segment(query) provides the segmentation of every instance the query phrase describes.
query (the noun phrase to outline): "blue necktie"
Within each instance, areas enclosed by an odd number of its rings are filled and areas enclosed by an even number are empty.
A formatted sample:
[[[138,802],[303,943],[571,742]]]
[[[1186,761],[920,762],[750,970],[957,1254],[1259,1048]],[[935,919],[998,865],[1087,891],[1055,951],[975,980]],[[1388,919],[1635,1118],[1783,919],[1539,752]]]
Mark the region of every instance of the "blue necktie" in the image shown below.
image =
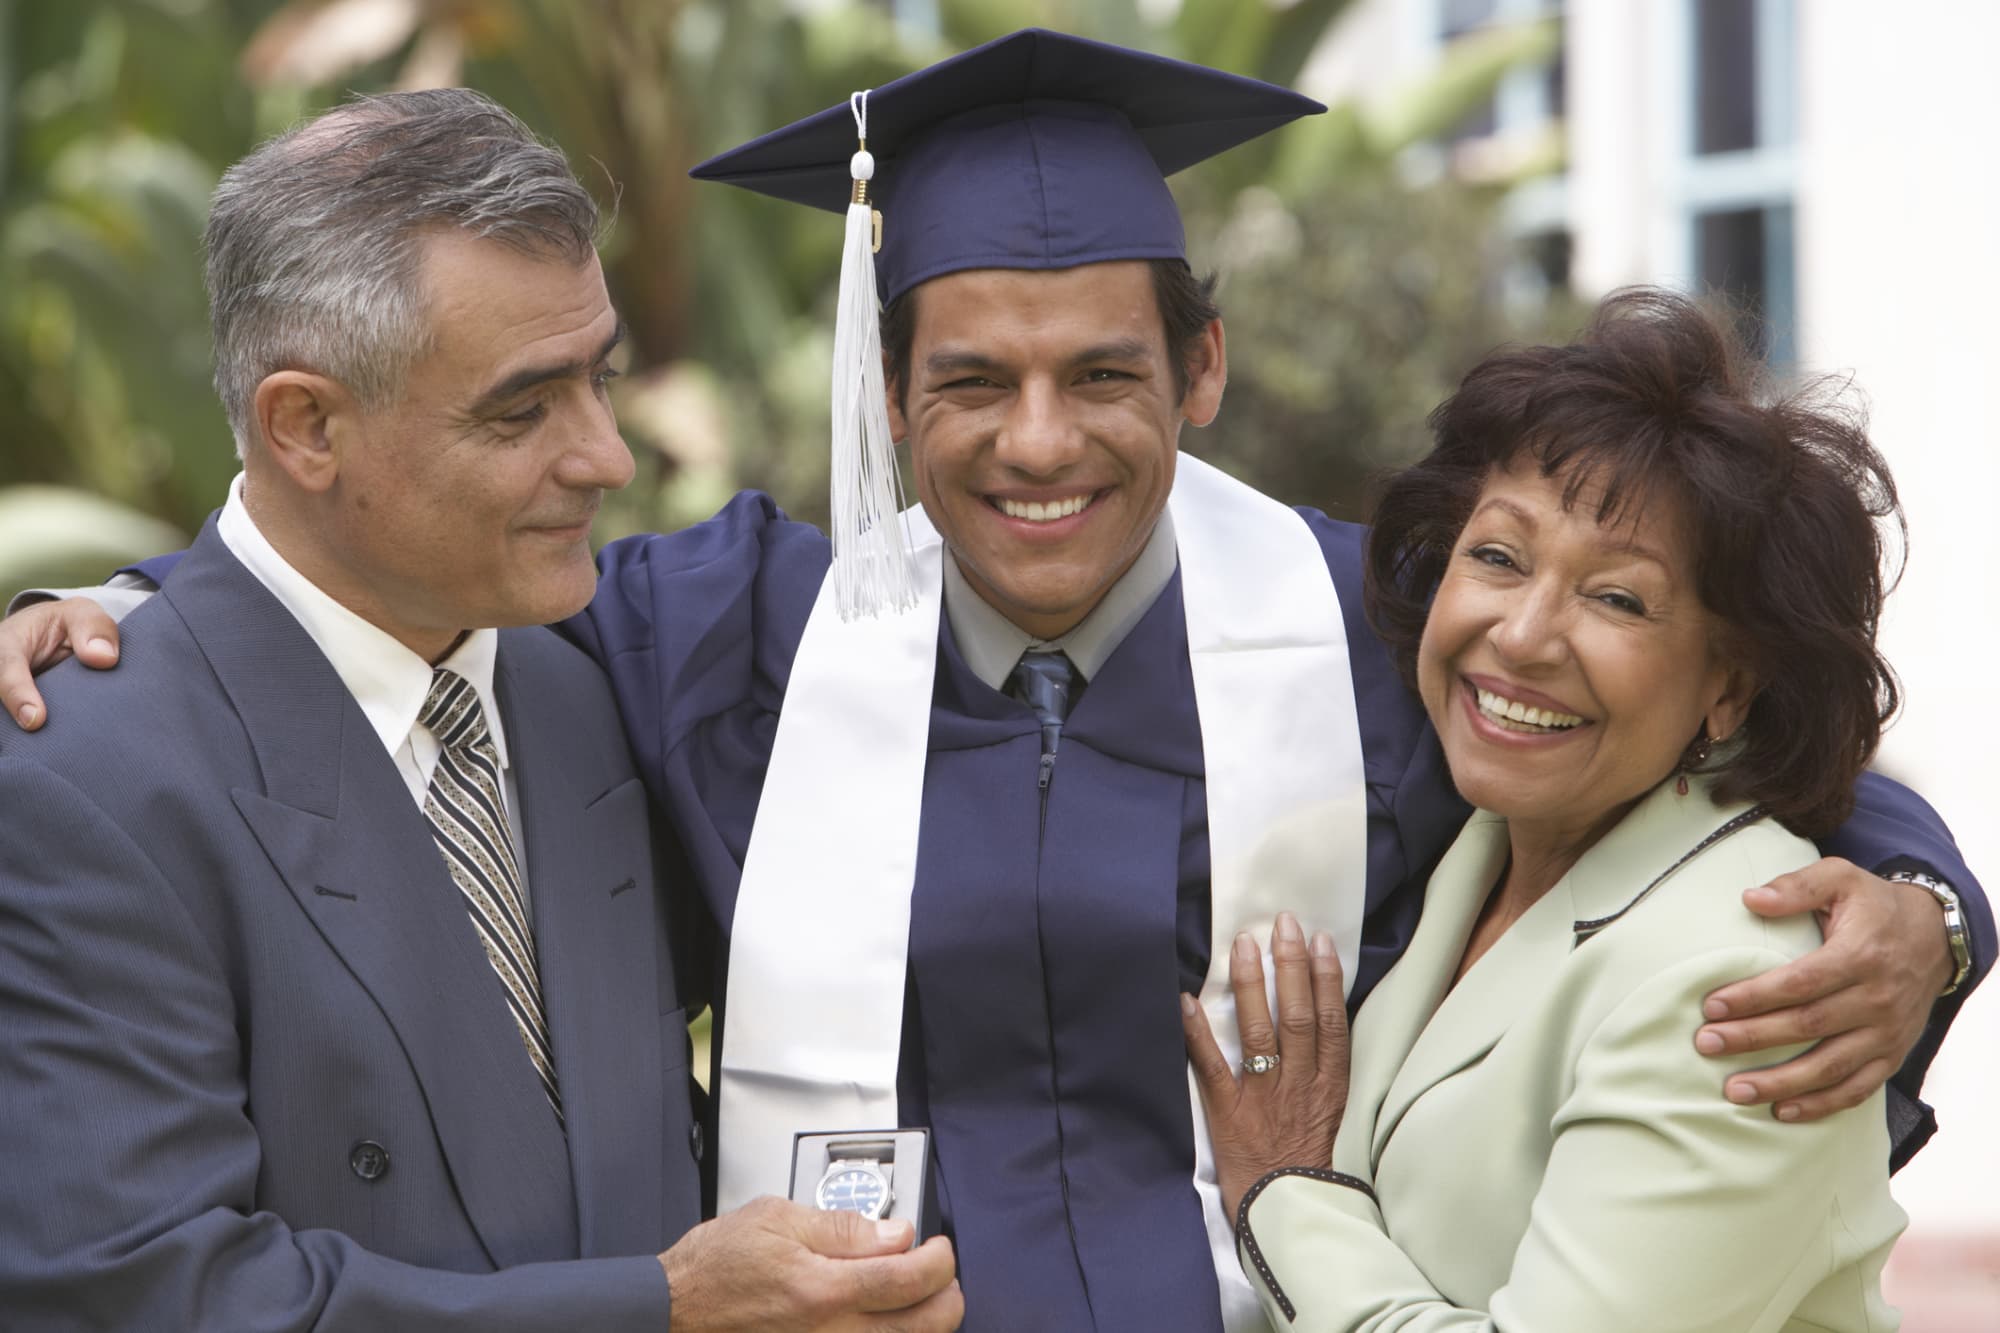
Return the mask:
[[[1046,787],[1060,738],[1062,725],[1070,708],[1075,669],[1064,653],[1029,650],[1023,654],[1008,682],[1008,694],[1029,706],[1039,720],[1042,733],[1041,786]]]

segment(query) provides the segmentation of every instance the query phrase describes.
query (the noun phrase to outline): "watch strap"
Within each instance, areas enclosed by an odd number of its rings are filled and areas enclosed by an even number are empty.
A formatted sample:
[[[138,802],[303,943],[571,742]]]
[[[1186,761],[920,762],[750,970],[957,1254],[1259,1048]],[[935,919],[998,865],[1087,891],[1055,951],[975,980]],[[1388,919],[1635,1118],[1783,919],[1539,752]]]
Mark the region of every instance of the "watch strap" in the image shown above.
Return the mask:
[[[1946,882],[1926,872],[1914,870],[1897,870],[1885,876],[1888,881],[1911,884],[1926,891],[1938,902],[1944,913],[1947,945],[1954,967],[1953,975],[1939,994],[1939,999],[1954,994],[1968,977],[1972,969],[1969,937],[1959,896]]]

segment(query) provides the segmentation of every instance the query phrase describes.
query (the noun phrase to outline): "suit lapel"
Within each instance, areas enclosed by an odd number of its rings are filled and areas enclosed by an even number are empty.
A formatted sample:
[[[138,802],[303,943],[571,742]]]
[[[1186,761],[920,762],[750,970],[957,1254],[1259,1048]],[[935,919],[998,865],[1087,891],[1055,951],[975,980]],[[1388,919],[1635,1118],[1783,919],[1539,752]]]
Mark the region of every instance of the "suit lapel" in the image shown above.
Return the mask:
[[[1423,912],[1407,950],[1369,997],[1356,1026],[1348,1117],[1364,1116],[1341,1135],[1343,1144],[1367,1149],[1366,1161],[1355,1161],[1343,1150],[1341,1168],[1370,1175],[1378,1147],[1408,1104],[1407,1081],[1401,1075],[1423,1033],[1445,999],[1449,983],[1491,884],[1508,852],[1505,821],[1477,812],[1439,863],[1426,890]]]
[[[224,548],[211,521],[166,589],[243,721],[264,777],[263,792],[238,788],[231,796],[291,894],[391,1024],[426,1094],[438,1138],[469,1217],[496,1267],[572,1255],[576,1244],[568,1164],[562,1134],[541,1093],[494,976],[424,820],[374,732],[310,637]]]
[[[1484,1057],[1507,1031],[1524,996],[1545,992],[1577,946],[1618,919],[1709,838],[1725,836],[1759,817],[1743,806],[1716,807],[1704,786],[1684,797],[1664,782],[1647,794],[1493,945],[1454,988],[1448,984],[1508,849],[1505,821],[1478,811],[1433,876],[1418,931],[1405,957],[1369,1000],[1362,1019],[1372,1025],[1358,1046],[1353,1087],[1374,1117],[1367,1136],[1370,1175],[1403,1116],[1427,1091]]]
[[[1405,1112],[1430,1089],[1482,1059],[1503,1036],[1516,1016],[1520,997],[1544,988],[1564,963],[1572,945],[1570,898],[1565,881],[1557,883],[1509,928],[1438,1003],[1389,1084],[1374,1131],[1371,1160],[1377,1163]],[[1433,978],[1440,987],[1449,983],[1473,924],[1505,857],[1504,829],[1502,825],[1500,855],[1489,860],[1484,880],[1454,885],[1454,895],[1465,908],[1463,929],[1457,931],[1457,949],[1437,967]]]
[[[564,1106],[583,1257],[645,1253],[657,1248],[663,1233],[663,1097],[684,1095],[683,1089],[663,1084],[662,1017],[674,1000],[661,994],[660,944],[655,881],[644,848],[631,833],[648,822],[645,791],[636,779],[598,791],[608,767],[602,756],[585,755],[543,707],[527,702],[548,697],[552,687],[535,688],[532,660],[520,635],[503,633],[495,680],[520,801],[529,885],[544,996]]]

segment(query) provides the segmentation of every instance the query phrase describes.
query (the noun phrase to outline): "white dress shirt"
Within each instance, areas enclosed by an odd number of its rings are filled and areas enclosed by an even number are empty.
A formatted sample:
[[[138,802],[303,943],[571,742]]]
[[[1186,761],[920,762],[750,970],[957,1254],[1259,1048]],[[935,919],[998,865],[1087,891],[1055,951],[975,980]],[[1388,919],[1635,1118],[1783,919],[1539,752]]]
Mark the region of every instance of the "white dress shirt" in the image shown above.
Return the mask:
[[[416,721],[432,684],[433,665],[381,629],[340,604],[289,564],[259,530],[242,499],[244,476],[237,475],[218,521],[218,533],[227,548],[300,624],[328,660],[385,747],[420,811],[442,748],[430,730]],[[477,693],[497,755],[505,805],[525,894],[527,857],[521,838],[517,788],[493,686],[498,631],[483,628],[470,631],[437,666],[451,670],[468,681]]]

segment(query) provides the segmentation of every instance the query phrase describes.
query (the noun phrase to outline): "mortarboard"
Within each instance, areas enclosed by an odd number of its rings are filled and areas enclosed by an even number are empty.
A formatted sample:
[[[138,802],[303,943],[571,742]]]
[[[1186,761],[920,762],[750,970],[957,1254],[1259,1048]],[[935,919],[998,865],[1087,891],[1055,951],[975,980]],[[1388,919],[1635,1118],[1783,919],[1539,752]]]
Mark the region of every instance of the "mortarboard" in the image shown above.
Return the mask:
[[[868,145],[876,164],[873,194],[885,221],[878,271],[878,292],[885,303],[932,276],[978,267],[1061,268],[1116,259],[1185,257],[1180,218],[1163,178],[1324,107],[1312,99],[1273,85],[1168,58],[1044,30],[1028,29],[986,44],[872,90],[867,96]],[[837,213],[849,207],[857,126],[844,103],[702,162],[690,174]]]
[[[1172,59],[1040,29],[1027,29],[962,53],[707,160],[690,174],[848,215],[834,365],[832,540],[842,613],[851,616],[910,603],[906,550],[898,545],[896,478],[882,386],[876,297],[886,304],[927,279],[974,268],[1058,269],[1114,260],[1185,258],[1185,234],[1164,177],[1324,107],[1319,102],[1271,84]]]

